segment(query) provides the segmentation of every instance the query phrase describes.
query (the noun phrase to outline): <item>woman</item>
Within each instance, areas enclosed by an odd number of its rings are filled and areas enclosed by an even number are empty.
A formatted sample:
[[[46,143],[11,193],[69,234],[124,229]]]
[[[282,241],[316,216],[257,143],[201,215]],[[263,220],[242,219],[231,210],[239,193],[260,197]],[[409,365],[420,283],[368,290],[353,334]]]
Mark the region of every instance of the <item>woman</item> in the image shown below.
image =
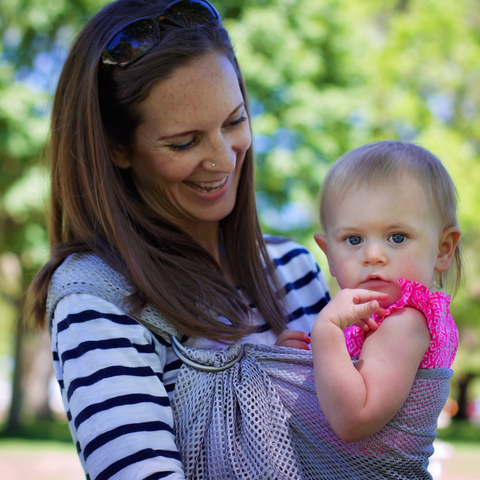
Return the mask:
[[[46,298],[52,341],[54,364],[72,434],[85,472],[90,479],[185,479],[179,450],[184,451],[184,438],[175,438],[171,399],[179,410],[185,406],[174,387],[181,364],[171,346],[179,338],[186,347],[213,347],[222,349],[236,341],[273,345],[284,328],[309,332],[317,314],[328,300],[327,285],[312,256],[301,246],[262,237],[255,208],[251,138],[246,90],[230,41],[213,6],[205,1],[117,0],[94,16],[79,35],[64,66],[55,95],[52,117],[51,259],[39,273],[30,291],[36,325],[44,324]],[[306,347],[304,342],[282,334],[283,345]],[[198,471],[189,478],[201,478]]]

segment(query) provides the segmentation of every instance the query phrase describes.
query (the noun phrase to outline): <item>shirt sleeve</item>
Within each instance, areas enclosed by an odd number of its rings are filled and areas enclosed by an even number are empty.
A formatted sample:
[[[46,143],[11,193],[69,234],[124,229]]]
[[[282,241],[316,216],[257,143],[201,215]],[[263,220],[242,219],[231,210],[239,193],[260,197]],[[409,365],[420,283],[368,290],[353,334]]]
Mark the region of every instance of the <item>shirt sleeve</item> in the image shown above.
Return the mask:
[[[91,295],[75,294],[64,297],[56,307],[52,324],[52,346],[54,366],[73,439],[88,480],[155,480],[159,479],[178,480],[185,479],[173,432],[173,417],[167,390],[174,386],[165,385],[165,378],[178,367],[165,346],[147,329],[109,302]]]

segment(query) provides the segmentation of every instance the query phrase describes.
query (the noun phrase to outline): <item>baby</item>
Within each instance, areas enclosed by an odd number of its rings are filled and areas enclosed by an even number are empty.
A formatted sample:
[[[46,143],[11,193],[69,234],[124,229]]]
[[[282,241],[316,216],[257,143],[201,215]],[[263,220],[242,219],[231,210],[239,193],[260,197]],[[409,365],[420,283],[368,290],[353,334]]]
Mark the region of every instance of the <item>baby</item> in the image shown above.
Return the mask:
[[[293,367],[285,366],[284,384],[277,385],[284,404],[289,406],[292,429],[301,438],[303,448],[297,453],[314,473],[313,478],[359,479],[388,478],[427,480],[432,478],[428,470],[428,458],[432,455],[438,417],[447,398],[452,365],[458,345],[458,332],[449,310],[450,297],[439,289],[452,284],[455,293],[461,279],[462,267],[459,247],[460,231],[457,225],[455,187],[443,164],[430,152],[412,144],[395,141],[382,141],[369,144],[348,152],[335,163],[327,175],[321,191],[321,221],[324,232],[314,236],[327,257],[330,271],[342,289],[319,313],[309,338],[302,332],[286,330],[278,337],[277,345],[307,349],[311,340],[314,374],[301,377]],[[295,380],[298,385],[294,403],[290,405],[282,387]],[[315,400],[309,397],[310,385],[317,394]]]
[[[460,235],[456,217],[456,194],[454,184],[440,161],[428,151],[412,144],[393,141],[382,141],[363,146],[347,153],[334,164],[324,182],[321,194],[321,221],[325,234],[315,234],[316,241],[327,257],[330,271],[342,289],[320,313],[310,334],[317,394],[323,413],[337,435],[345,441],[355,442],[369,437],[386,425],[395,415],[407,399],[418,369],[431,369],[451,366],[458,346],[458,331],[448,309],[450,297],[438,290],[445,285],[451,266],[455,264],[454,291],[458,286],[461,275],[459,243]],[[357,367],[352,364],[351,357],[359,357]]]

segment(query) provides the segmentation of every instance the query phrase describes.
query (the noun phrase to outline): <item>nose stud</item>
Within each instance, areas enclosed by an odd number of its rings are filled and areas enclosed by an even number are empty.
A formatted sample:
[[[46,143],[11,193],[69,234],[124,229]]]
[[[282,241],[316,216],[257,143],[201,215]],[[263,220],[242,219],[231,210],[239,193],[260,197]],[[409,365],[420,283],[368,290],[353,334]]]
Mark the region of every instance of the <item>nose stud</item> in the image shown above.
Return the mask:
[[[212,163],[212,167],[215,167],[217,165],[214,163]]]

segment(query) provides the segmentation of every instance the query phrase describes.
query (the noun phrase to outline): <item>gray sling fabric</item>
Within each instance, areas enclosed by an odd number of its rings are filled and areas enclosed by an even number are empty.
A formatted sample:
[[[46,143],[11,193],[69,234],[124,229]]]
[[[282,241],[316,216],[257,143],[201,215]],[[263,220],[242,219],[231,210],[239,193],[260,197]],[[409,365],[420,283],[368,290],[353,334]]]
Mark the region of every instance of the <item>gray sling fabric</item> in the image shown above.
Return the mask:
[[[66,295],[78,293],[88,294],[102,298],[116,305],[121,309],[125,309],[125,298],[130,294],[132,289],[126,278],[113,269],[94,254],[84,253],[69,256],[56,271],[51,280],[47,302],[47,316],[50,324],[57,304]],[[171,335],[177,335],[178,333],[169,322],[160,316],[151,306],[147,305],[136,319],[140,323],[144,325],[156,334],[170,342]]]
[[[452,371],[448,368],[419,370],[410,393],[403,407],[384,428],[363,442],[345,443],[335,435],[323,416],[316,397],[311,352],[281,347],[246,344],[243,357],[230,368],[214,372],[205,372],[184,364],[180,370],[172,400],[176,439],[187,479],[198,480],[284,480],[348,480],[386,479],[421,480],[432,478],[427,470],[428,458],[432,454],[438,416],[447,399]],[[56,305],[62,297],[71,293],[88,293],[104,298],[120,307],[129,289],[124,279],[94,255],[77,255],[68,259],[57,271],[52,281],[48,302],[48,315],[51,320]],[[183,347],[181,352],[195,364],[221,366],[238,356],[241,344],[235,344],[224,350],[195,349]],[[153,330],[161,330],[165,339],[175,332],[166,321],[148,307],[137,320]]]
[[[300,479],[317,480],[432,479],[427,470],[429,457],[432,453],[438,416],[446,401],[449,390],[450,369],[431,369],[418,371],[409,397],[397,415],[379,432],[362,442],[348,443],[339,439],[325,420],[318,403],[315,390],[311,352],[281,347],[246,344],[244,357],[230,369],[214,373],[207,373],[184,366],[179,375],[172,404],[180,450],[187,478],[216,480],[227,479]],[[211,351],[184,348],[183,353],[201,364],[218,364],[219,354],[213,356]],[[225,362],[236,355],[236,349],[223,352]]]

